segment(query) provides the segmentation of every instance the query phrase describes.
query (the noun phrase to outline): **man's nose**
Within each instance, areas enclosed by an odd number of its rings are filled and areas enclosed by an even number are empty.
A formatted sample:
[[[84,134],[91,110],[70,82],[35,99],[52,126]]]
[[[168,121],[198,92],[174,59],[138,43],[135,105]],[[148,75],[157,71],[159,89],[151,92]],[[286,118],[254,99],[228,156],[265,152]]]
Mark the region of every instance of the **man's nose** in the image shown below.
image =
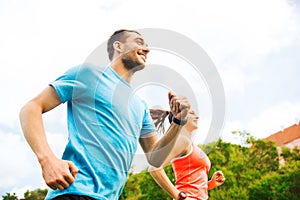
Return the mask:
[[[146,54],[148,54],[150,51],[151,50],[147,47],[145,47],[141,50]]]

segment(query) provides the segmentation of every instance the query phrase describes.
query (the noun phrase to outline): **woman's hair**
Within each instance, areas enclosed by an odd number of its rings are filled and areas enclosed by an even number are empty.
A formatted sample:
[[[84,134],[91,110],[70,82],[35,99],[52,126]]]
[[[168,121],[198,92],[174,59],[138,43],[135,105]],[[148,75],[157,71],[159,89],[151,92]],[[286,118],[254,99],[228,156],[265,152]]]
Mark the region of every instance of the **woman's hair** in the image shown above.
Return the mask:
[[[112,60],[114,53],[113,43],[116,41],[125,42],[126,39],[125,34],[127,32],[133,32],[138,34],[141,35],[140,33],[134,30],[121,29],[116,31],[110,36],[110,37],[107,43],[107,49],[108,55],[110,60]]]
[[[158,109],[150,109],[150,113],[151,117],[153,120],[155,126],[159,132],[164,133],[165,131],[164,123],[166,118],[168,117],[169,123],[173,122],[172,121],[173,116],[172,112],[166,110]]]

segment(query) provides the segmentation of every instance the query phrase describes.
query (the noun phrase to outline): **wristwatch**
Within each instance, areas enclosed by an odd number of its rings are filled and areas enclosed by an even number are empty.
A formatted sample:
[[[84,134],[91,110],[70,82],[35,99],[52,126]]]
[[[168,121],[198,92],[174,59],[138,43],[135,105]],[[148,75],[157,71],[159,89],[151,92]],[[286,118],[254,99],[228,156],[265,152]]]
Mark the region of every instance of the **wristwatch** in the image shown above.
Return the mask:
[[[178,196],[178,200],[183,200],[187,198],[187,194],[186,193],[181,191]]]
[[[187,123],[188,119],[184,120],[180,120],[174,117],[173,116],[172,120],[175,124],[183,126]]]

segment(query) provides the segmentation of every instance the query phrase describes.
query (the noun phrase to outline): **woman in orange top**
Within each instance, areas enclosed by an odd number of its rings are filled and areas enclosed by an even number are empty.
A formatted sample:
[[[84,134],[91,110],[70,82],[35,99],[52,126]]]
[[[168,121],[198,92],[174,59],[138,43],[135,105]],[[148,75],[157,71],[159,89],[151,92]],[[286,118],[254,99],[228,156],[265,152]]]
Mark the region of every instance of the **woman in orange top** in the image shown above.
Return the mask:
[[[223,184],[225,180],[224,174],[220,171],[215,172],[210,180],[208,180],[208,174],[211,164],[209,159],[205,153],[196,145],[192,143],[192,132],[198,128],[198,120],[199,118],[193,110],[188,115],[188,120],[185,122],[181,122],[183,126],[180,134],[177,139],[173,149],[166,160],[160,168],[150,167],[149,172],[157,183],[171,196],[176,200],[184,200],[182,199],[190,200],[194,199],[199,200],[204,200],[208,199],[208,190],[215,188]],[[168,111],[157,109],[150,109],[151,116],[157,128],[163,132],[164,132],[164,119],[168,117],[170,122],[172,119],[172,114]],[[175,187],[171,182],[164,171],[163,167],[167,165],[170,161],[176,178]]]

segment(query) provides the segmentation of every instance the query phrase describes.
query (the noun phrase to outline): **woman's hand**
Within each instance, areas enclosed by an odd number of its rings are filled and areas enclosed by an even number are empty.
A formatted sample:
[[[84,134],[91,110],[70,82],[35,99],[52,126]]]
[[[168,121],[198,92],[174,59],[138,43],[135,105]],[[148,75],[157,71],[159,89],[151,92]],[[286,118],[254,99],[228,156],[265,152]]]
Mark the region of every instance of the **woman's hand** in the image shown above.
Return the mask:
[[[211,181],[214,183],[212,184],[216,186],[214,187],[217,187],[221,185],[225,182],[225,178],[222,172],[223,171],[216,171],[213,175],[211,179]]]

